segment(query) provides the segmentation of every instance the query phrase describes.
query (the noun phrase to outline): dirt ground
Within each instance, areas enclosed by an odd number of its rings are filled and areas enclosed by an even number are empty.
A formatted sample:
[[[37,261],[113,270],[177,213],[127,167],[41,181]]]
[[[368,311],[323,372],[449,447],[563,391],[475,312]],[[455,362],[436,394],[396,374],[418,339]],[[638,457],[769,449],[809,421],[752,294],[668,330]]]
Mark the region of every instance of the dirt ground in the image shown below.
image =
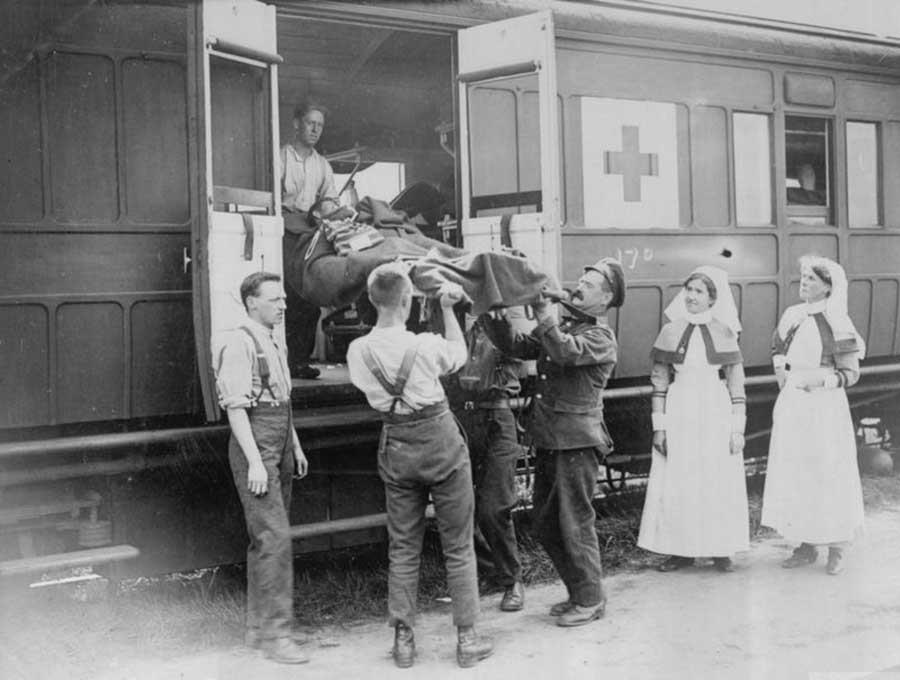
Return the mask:
[[[866,534],[848,555],[846,572],[835,578],[824,573],[824,560],[808,568],[785,570],[778,565],[791,548],[778,537],[755,542],[750,551],[736,557],[737,572],[721,575],[708,564],[668,574],[651,571],[617,574],[605,580],[609,601],[606,618],[578,629],[557,628],[546,612],[564,593],[558,584],[529,588],[525,611],[508,615],[497,610],[499,595],[483,598],[481,630],[495,637],[495,655],[470,670],[457,668],[449,609],[423,615],[416,629],[418,656],[412,670],[397,670],[390,659],[391,631],[386,625],[371,623],[349,628],[318,630],[307,645],[312,661],[304,666],[279,666],[237,646],[167,659],[141,658],[139,641],[133,654],[109,656],[97,678],[104,680],[276,680],[301,677],[318,680],[427,677],[431,680],[461,676],[499,680],[594,678],[634,679],[677,678],[834,680],[856,678],[900,678],[900,508],[878,510],[868,516]],[[58,668],[46,677],[66,677]]]

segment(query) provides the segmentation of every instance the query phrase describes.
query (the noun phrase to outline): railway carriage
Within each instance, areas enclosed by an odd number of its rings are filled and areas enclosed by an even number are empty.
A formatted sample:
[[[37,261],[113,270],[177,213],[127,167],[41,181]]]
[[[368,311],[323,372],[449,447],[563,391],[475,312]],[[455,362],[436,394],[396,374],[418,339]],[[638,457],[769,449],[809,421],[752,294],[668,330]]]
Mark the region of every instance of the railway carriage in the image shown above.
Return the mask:
[[[118,565],[118,574],[155,573],[241,560],[245,539],[224,453],[227,430],[216,408],[211,361],[216,333],[240,318],[236,284],[250,270],[281,268],[281,222],[277,164],[279,142],[289,138],[292,106],[307,96],[326,102],[331,110],[320,146],[340,173],[381,177],[382,185],[441,197],[423,212],[425,227],[474,251],[513,245],[570,285],[598,255],[616,255],[624,264],[628,281],[627,304],[612,317],[622,352],[606,402],[620,473],[649,449],[647,359],[666,304],[695,264],[716,264],[728,271],[744,326],[742,345],[750,378],[750,456],[763,452],[774,389],[768,366],[768,341],[782,309],[796,299],[798,255],[815,252],[841,261],[850,279],[850,315],[869,343],[863,378],[851,395],[856,404],[895,394],[900,365],[900,40],[621,2],[261,3],[244,0],[31,3],[6,0],[0,59],[0,359],[4,405],[0,412],[0,560],[52,555],[45,564],[75,564],[85,549],[135,546],[141,555]],[[295,384],[295,417],[311,459],[312,476],[297,486],[291,516],[297,551],[325,550],[382,539],[383,503],[373,455],[379,424],[345,379]],[[109,549],[109,560],[132,558],[133,552]],[[326,340],[330,359],[340,360],[340,347]]]

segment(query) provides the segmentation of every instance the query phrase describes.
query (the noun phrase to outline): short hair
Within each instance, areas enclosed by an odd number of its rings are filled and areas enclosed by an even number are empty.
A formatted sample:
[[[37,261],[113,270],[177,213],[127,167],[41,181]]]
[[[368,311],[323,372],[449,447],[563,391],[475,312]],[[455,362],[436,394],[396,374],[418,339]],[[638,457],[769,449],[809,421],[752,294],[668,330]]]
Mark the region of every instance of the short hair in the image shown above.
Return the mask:
[[[321,221],[326,215],[321,214],[322,205],[327,202],[333,203],[340,208],[340,199],[326,196],[315,201],[307,210],[307,221],[310,227],[316,227],[320,225]],[[316,213],[319,213],[319,217],[316,217]]]
[[[800,267],[809,266],[817,277],[830,287],[833,286],[831,274],[823,258],[812,255],[806,255],[799,259]]]
[[[404,294],[411,293],[412,289],[412,284],[406,271],[403,267],[395,263],[385,263],[373,269],[367,280],[368,296],[373,305],[377,307],[384,307],[391,308],[400,306]]]
[[[271,272],[259,271],[251,274],[245,277],[240,286],[240,290],[241,300],[246,310],[247,307],[247,298],[252,296],[257,297],[260,291],[259,290],[262,284],[269,281],[278,282],[282,280],[280,275]]]
[[[691,281],[698,280],[704,284],[706,288],[711,302],[714,302],[717,298],[717,290],[715,285],[711,278],[700,272],[695,272],[688,276],[684,282],[682,287],[686,287]]]
[[[328,108],[316,100],[305,100],[295,107],[293,113],[293,118],[297,120],[302,120],[306,115],[312,111],[319,111],[326,120],[329,114]]]

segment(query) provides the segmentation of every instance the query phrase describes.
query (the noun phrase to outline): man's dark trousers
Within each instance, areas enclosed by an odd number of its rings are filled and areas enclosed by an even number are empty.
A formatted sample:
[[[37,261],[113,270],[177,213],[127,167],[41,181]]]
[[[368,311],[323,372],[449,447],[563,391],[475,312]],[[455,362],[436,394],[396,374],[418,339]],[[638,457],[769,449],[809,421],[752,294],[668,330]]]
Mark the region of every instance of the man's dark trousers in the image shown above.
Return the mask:
[[[309,230],[299,235],[285,230],[283,241],[283,271],[285,275],[286,308],[285,313],[285,327],[288,355],[293,365],[304,365],[309,363],[314,350],[318,323],[321,313],[321,307],[307,301],[288,283],[288,272],[293,271],[295,258],[303,258],[311,236],[316,230]]]
[[[473,539],[474,498],[470,463],[467,448],[454,418],[444,401],[409,416],[386,415],[378,457],[378,469],[385,486],[387,523],[389,539],[389,583],[388,604],[390,625],[401,622],[410,627],[414,626],[421,554],[426,521],[425,514],[429,493],[432,498],[446,566],[448,586],[452,600],[453,618],[455,626],[472,626],[479,612],[478,586]]]
[[[508,587],[521,580],[521,569],[512,514],[518,500],[515,484],[516,466],[520,455],[515,417],[509,406],[479,407],[458,412],[468,437],[475,489],[476,523],[486,542],[494,568],[494,577],[499,586]]]
[[[591,503],[597,478],[598,462],[594,447],[553,451],[538,449],[536,460],[533,501],[536,520],[541,542],[554,564],[568,591],[570,601],[584,607],[596,606],[605,600],[601,579],[602,570],[598,539],[595,526],[596,515]]]
[[[233,435],[229,442],[229,461],[237,490],[243,507],[250,542],[247,553],[247,629],[258,631],[261,640],[266,640],[287,637],[291,634],[293,615],[293,579],[292,546],[289,530],[288,512],[291,502],[292,480],[295,468],[290,404],[275,406],[260,405],[248,410],[252,432],[268,474],[268,493],[258,497],[247,489],[248,462]]]

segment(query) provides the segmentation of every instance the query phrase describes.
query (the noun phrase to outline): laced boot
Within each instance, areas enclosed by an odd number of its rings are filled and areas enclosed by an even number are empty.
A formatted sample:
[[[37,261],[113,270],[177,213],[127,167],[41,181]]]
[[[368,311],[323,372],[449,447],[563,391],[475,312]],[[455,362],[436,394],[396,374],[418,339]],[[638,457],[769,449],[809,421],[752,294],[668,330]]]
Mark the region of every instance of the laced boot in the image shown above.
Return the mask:
[[[408,668],[412,666],[414,662],[415,652],[415,643],[413,631],[410,627],[402,623],[397,623],[395,627],[395,637],[392,652],[392,656],[396,666],[400,668]]]
[[[574,627],[584,625],[601,618],[605,615],[606,601],[605,599],[596,605],[592,606],[583,606],[574,604],[572,608],[557,619],[557,625],[563,627]]]
[[[561,616],[572,610],[576,605],[570,600],[555,603],[551,608],[549,612],[551,616],[556,617]]]
[[[500,604],[501,611],[508,612],[513,612],[522,610],[524,606],[525,594],[524,588],[521,582],[515,582],[514,584],[506,588]]]
[[[843,551],[841,547],[829,547],[826,569],[827,574],[832,575],[837,575],[843,571]]]
[[[792,555],[781,564],[783,568],[791,569],[812,564],[817,560],[818,554],[816,548],[812,544],[806,543],[802,543],[799,547],[795,548]]]
[[[274,662],[284,664],[301,664],[309,662],[309,658],[294,641],[287,637],[283,637],[272,640],[269,640],[263,643],[261,647],[266,658]]]
[[[458,631],[457,660],[460,667],[466,668],[474,666],[480,661],[490,656],[493,650],[493,642],[489,637],[480,635],[475,631],[474,626],[459,626]]]

